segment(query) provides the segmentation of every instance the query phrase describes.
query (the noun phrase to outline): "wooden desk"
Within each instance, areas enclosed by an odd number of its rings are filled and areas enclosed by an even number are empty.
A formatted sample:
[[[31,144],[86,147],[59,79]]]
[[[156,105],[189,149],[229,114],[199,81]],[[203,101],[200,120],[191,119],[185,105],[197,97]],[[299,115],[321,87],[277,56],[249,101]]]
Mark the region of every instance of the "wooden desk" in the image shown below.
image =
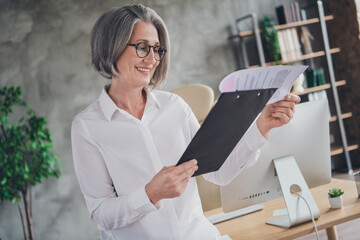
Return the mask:
[[[329,239],[337,239],[337,235],[335,225],[336,225],[359,218],[360,218],[360,199],[358,196],[355,181],[332,179],[331,183],[311,189],[314,198],[320,210],[320,217],[316,222],[318,230],[326,229]],[[261,240],[270,239],[292,239],[306,235],[315,231],[314,227],[312,222],[305,223],[288,229],[272,226],[265,223],[272,218],[276,218],[272,216],[274,209],[281,209],[285,208],[285,202],[281,197],[264,203],[264,209],[260,211],[251,214],[226,221],[215,225],[222,235],[228,234],[232,240],[241,239],[263,239]],[[331,209],[327,196],[328,190],[334,187],[340,188],[344,191],[343,198],[343,209]],[[221,208],[216,209],[205,212],[205,216],[209,216],[221,212]]]

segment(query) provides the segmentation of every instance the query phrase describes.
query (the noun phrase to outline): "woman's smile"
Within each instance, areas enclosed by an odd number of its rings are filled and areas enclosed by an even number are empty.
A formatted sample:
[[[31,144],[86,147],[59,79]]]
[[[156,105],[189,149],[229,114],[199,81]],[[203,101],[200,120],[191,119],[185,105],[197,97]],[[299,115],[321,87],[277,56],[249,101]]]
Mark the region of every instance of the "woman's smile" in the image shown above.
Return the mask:
[[[150,72],[151,68],[145,67],[139,67],[135,66],[135,68],[143,74],[148,75]]]

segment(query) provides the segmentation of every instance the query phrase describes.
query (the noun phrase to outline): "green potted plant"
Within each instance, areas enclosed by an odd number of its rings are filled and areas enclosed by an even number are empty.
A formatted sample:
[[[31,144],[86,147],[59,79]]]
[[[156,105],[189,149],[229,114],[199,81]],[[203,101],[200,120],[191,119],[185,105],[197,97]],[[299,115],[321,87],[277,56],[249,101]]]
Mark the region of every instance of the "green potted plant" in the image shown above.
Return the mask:
[[[21,219],[23,229],[24,239],[31,240],[35,239],[33,228],[31,187],[41,183],[44,178],[60,176],[60,163],[57,156],[52,151],[52,141],[50,132],[46,127],[47,120],[43,117],[38,117],[36,114],[21,97],[22,91],[20,87],[2,87],[0,90],[0,202],[5,201],[10,201],[17,205]],[[14,110],[15,114],[11,114]]]
[[[341,189],[335,188],[331,189],[329,189],[328,196],[330,204],[332,209],[342,208],[342,196],[344,192],[341,191]]]
[[[269,61],[275,61],[277,65],[281,64],[281,53],[277,35],[277,31],[275,28],[275,24],[272,18],[268,16],[265,16],[262,21],[262,25],[264,29],[264,33],[263,36],[265,44],[264,43],[265,50],[266,48],[265,54]]]

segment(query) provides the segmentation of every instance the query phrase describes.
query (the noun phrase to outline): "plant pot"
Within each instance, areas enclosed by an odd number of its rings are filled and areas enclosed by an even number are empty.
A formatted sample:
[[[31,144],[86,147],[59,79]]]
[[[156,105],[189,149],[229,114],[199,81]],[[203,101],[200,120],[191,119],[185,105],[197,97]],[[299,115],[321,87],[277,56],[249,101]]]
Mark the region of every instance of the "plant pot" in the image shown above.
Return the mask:
[[[331,208],[335,209],[342,208],[342,196],[339,197],[331,198],[330,197],[328,198],[330,203]]]

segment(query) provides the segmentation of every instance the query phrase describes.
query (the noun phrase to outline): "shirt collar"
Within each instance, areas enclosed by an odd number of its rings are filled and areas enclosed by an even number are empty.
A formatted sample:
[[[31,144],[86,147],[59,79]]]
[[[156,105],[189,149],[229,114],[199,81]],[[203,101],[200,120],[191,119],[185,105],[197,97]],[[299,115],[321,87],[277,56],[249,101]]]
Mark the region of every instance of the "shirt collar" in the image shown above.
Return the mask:
[[[108,94],[107,91],[109,89],[110,85],[106,85],[103,89],[100,95],[99,99],[99,103],[102,110],[107,120],[110,121],[112,120],[112,117],[116,110],[120,110],[112,100]],[[159,101],[153,91],[152,91],[147,87],[144,88],[147,94],[147,100],[144,112],[150,107],[154,105],[159,109],[161,108]]]
[[[144,89],[146,92],[147,96],[147,100],[144,113],[146,110],[147,109],[153,105],[155,105],[159,110],[161,107],[160,103],[153,91],[151,90],[147,87],[144,88]]]
[[[118,108],[109,96],[107,92],[107,90],[110,86],[111,85],[106,85],[103,89],[100,95],[99,99],[99,103],[102,110],[105,116],[108,121],[111,121],[112,117],[114,113]]]

